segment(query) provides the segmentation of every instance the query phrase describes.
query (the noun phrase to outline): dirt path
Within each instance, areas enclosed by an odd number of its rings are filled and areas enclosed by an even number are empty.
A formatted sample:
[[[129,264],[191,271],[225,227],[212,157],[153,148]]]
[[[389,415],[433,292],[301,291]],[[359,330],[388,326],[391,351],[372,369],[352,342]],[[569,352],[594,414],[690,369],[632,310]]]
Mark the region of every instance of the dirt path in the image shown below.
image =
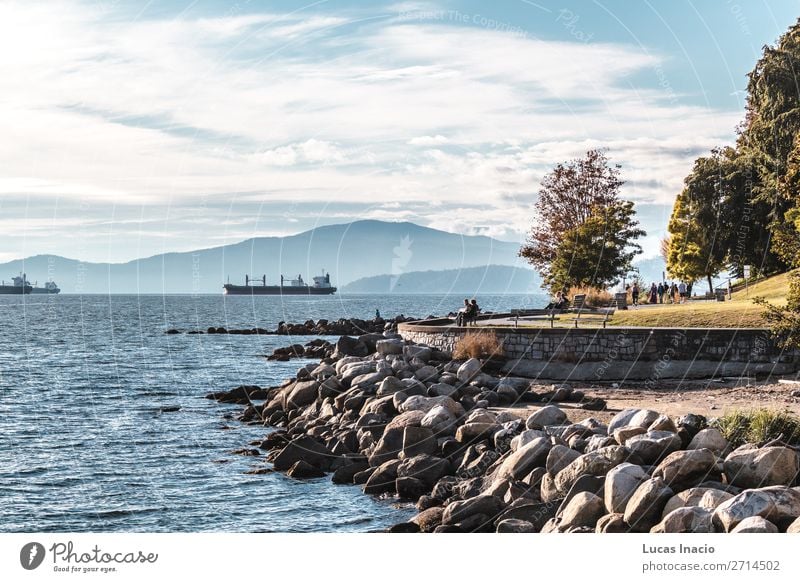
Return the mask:
[[[676,417],[689,413],[700,414],[710,418],[721,416],[731,411],[764,408],[789,411],[800,416],[800,382],[790,383],[777,383],[774,379],[770,382],[752,381],[748,384],[742,381],[708,382],[664,382],[662,387],[653,389],[631,383],[623,387],[572,384],[572,388],[583,391],[587,396],[600,397],[607,401],[607,411],[589,411],[577,408],[573,403],[558,403],[573,422],[590,416],[606,422],[620,410],[631,407],[648,408]],[[537,408],[537,404],[527,404],[511,408],[516,414],[528,416],[526,411]],[[539,392],[547,391],[550,385],[543,385]]]

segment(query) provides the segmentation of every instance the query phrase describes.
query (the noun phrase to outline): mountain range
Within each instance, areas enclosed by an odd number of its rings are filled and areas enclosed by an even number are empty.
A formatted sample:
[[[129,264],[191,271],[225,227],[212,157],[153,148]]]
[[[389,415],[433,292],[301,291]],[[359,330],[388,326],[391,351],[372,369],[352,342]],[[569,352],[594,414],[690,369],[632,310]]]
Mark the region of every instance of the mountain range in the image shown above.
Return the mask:
[[[30,281],[55,280],[65,293],[221,293],[223,282],[243,283],[246,274],[259,278],[266,274],[268,284],[276,284],[282,274],[292,278],[301,273],[306,281],[325,270],[331,274],[332,283],[351,292],[358,288],[388,289],[391,281],[400,281],[406,292],[420,292],[411,282],[422,283],[431,276],[402,279],[404,275],[425,271],[454,271],[460,273],[456,280],[464,282],[459,291],[468,291],[469,282],[499,274],[494,266],[521,267],[524,263],[516,256],[520,245],[483,236],[459,235],[406,222],[364,220],[345,224],[327,225],[286,237],[259,237],[228,245],[186,252],[172,252],[121,263],[90,263],[54,255],[40,255],[0,264],[0,278],[8,281],[18,272],[26,272]],[[498,280],[520,286],[530,272],[506,270]],[[363,282],[351,288],[348,283],[383,275],[385,283]],[[436,276],[449,290],[452,274],[440,274]],[[501,281],[498,288],[506,288]]]
[[[540,286],[541,280],[535,272],[529,269],[504,265],[488,265],[479,267],[472,267],[434,271],[417,271],[405,273],[395,276],[386,274],[362,278],[345,285],[341,292],[350,293],[462,293],[467,295],[484,294],[519,293],[544,294]]]

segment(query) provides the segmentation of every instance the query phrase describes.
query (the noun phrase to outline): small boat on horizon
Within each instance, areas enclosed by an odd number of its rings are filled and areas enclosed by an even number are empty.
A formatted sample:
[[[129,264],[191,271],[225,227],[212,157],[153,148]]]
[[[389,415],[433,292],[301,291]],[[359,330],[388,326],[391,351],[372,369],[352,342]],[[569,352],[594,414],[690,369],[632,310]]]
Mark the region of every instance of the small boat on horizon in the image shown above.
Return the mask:
[[[266,274],[260,279],[252,279],[249,275],[245,275],[245,285],[237,285],[229,283],[223,285],[224,294],[229,295],[329,295],[335,293],[337,288],[331,285],[330,274],[323,271],[322,276],[313,277],[313,285],[306,284],[300,274],[296,279],[286,279],[281,274],[280,285],[267,285]]]

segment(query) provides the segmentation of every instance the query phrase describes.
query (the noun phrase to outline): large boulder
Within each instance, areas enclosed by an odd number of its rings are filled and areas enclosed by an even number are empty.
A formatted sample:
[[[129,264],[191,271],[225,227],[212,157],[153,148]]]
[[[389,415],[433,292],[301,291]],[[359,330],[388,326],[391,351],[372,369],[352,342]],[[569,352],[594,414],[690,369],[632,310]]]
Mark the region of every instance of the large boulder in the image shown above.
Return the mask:
[[[695,506],[678,508],[669,513],[656,525],[651,528],[650,533],[713,533],[716,531],[713,525],[712,514],[709,510]]]
[[[407,458],[422,454],[434,454],[438,449],[438,445],[436,437],[430,428],[413,426],[404,427],[402,447],[402,453]]]
[[[314,402],[318,395],[320,384],[315,380],[300,382],[296,382],[286,398],[286,410],[300,408]]]
[[[562,409],[554,405],[547,405],[531,414],[526,421],[526,427],[529,429],[540,429],[546,426],[555,425],[561,425],[566,422],[567,416]]]
[[[728,441],[723,436],[719,430],[715,428],[706,428],[698,432],[691,440],[687,447],[688,450],[701,449],[707,449],[718,455],[726,454],[730,446]]]
[[[730,533],[778,533],[778,529],[776,525],[760,516],[754,516],[743,519],[737,526],[732,529]]]
[[[369,462],[370,466],[376,467],[386,462],[397,457],[403,448],[403,439],[405,428],[400,427],[385,430],[369,458]]]
[[[800,533],[800,517],[799,517],[787,528],[786,533]]]
[[[302,435],[290,441],[273,459],[273,465],[276,470],[281,471],[286,471],[292,467],[297,461],[303,460],[311,465],[324,470],[328,469],[332,463],[333,457],[326,447],[321,444],[311,437],[306,435]]]
[[[414,517],[411,521],[417,524],[422,532],[431,532],[441,524],[444,511],[444,507],[439,506],[435,506],[424,510]]]
[[[763,487],[760,491],[767,494],[772,498],[775,505],[774,512],[769,516],[769,520],[776,524],[781,529],[786,529],[796,518],[800,516],[800,487],[791,488],[780,486]]]
[[[703,487],[694,487],[680,492],[673,496],[666,504],[663,511],[663,517],[675,510],[684,507],[699,507],[712,512],[722,503],[735,496],[728,492],[718,489]]]
[[[335,346],[333,357],[338,358],[345,356],[366,357],[369,353],[369,348],[362,340],[348,336],[341,336]]]
[[[790,448],[781,446],[771,446],[759,449],[753,448],[740,448],[730,453],[724,461],[724,472],[729,483],[735,486],[743,488],[755,488],[773,485],[791,485],[800,471],[800,462],[797,452]]]
[[[628,438],[625,442],[625,446],[633,453],[639,456],[644,464],[654,464],[671,453],[680,449],[682,444],[680,438],[676,433],[667,431],[648,431],[648,432]]]
[[[486,519],[492,523],[506,506],[500,498],[490,495],[479,495],[462,501],[454,501],[447,505],[443,513],[442,522],[444,525],[455,524],[477,515],[481,516],[481,519]]]
[[[377,467],[370,475],[364,486],[364,493],[377,495],[383,493],[392,493],[396,492],[396,487],[397,471],[400,464],[400,460],[390,460]]]
[[[640,466],[629,463],[623,463],[614,467],[607,473],[604,486],[604,498],[606,510],[610,513],[624,513],[626,507],[630,499],[642,483],[650,478],[649,476]]]
[[[437,380],[439,376],[439,372],[436,367],[427,365],[421,367],[414,372],[414,377],[421,382],[433,381]]]
[[[421,426],[430,429],[438,437],[454,435],[457,423],[457,417],[444,406],[438,405],[426,412],[420,422]]]
[[[480,374],[482,366],[480,361],[474,358],[470,358],[459,367],[456,373],[458,380],[466,384],[479,374]]]
[[[583,475],[603,476],[616,466],[623,462],[628,452],[623,446],[610,446],[593,452],[582,455],[572,462],[555,476],[555,485],[560,492],[567,493],[576,480]]]
[[[535,533],[536,531],[535,526],[530,522],[517,519],[505,519],[497,522],[496,529],[496,533]]]
[[[757,516],[768,518],[773,515],[776,509],[774,499],[769,493],[761,490],[751,489],[741,493],[720,504],[714,512],[713,517],[715,525],[718,529],[729,532],[735,528],[740,522],[749,517]]]
[[[441,396],[431,397],[414,395],[409,397],[400,404],[399,408],[399,412],[406,412],[410,410],[420,410],[424,412],[428,412],[433,408],[438,405],[444,406],[450,413],[457,417],[462,417],[465,413],[463,406],[448,396]]]
[[[431,359],[433,353],[431,347],[420,345],[407,345],[403,347],[403,357],[408,360],[417,359],[426,363]]]
[[[640,532],[647,532],[660,521],[664,506],[673,495],[673,491],[659,478],[651,478],[641,484],[628,502],[624,514],[624,520],[633,531]]]
[[[417,427],[421,426],[421,422],[425,415],[422,411],[415,410],[402,413],[394,417],[386,426],[386,430],[393,428]]]
[[[653,477],[660,477],[674,490],[689,488],[709,479],[709,477],[714,475],[718,476],[716,455],[708,449],[701,449],[677,451],[670,454],[659,464],[654,473]]]
[[[629,426],[636,426],[646,429],[659,417],[659,413],[651,410],[634,408],[629,408],[623,410],[614,416],[608,425],[608,434],[613,434],[617,429]]]
[[[483,439],[490,439],[495,432],[501,428],[500,424],[490,423],[475,422],[466,424],[459,426],[456,432],[455,437],[458,442],[465,444],[471,443]]]
[[[521,480],[535,468],[544,466],[546,462],[551,446],[549,439],[541,437],[533,440],[509,455],[502,463],[495,474],[495,479],[510,479]]]
[[[580,452],[560,444],[552,447],[549,452],[547,457],[545,466],[546,470],[550,475],[554,476],[563,469],[580,456]]]
[[[572,498],[561,512],[559,526],[561,528],[582,527],[589,527],[594,528],[598,520],[605,512],[603,500],[599,496],[589,492],[580,492],[572,497]]]
[[[375,344],[375,350],[380,354],[384,356],[391,355],[399,355],[403,353],[404,344],[402,340],[394,339],[380,339]]]
[[[403,460],[399,465],[397,469],[397,477],[412,477],[417,479],[424,483],[429,490],[443,477],[447,475],[452,475],[454,469],[448,460],[426,454],[422,454],[414,457]]]
[[[394,376],[387,376],[382,381],[376,392],[377,396],[383,396],[392,395],[397,392],[404,391],[405,386],[401,380]]]
[[[287,476],[296,479],[306,479],[323,477],[326,474],[320,469],[310,464],[303,460],[297,460],[287,472]]]

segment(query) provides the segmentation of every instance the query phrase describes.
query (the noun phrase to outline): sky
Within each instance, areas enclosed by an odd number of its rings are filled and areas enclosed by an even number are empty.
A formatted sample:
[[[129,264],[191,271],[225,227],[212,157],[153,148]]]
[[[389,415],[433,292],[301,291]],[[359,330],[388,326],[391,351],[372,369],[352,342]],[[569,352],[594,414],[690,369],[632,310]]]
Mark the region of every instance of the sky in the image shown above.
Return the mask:
[[[56,0],[45,2],[2,0],[0,14],[0,261],[51,253],[88,261],[121,262],[153,254],[218,246],[257,236],[293,234],[320,225],[363,219],[406,220],[448,231],[522,241],[533,220],[539,181],[554,165],[601,146],[622,169],[623,197],[635,201],[639,218],[648,235],[643,244],[646,256],[655,256],[674,200],[696,157],[735,139],[735,126],[742,121],[747,76],[766,44],[772,44],[800,15],[798,0],[686,0],[361,2]]]

